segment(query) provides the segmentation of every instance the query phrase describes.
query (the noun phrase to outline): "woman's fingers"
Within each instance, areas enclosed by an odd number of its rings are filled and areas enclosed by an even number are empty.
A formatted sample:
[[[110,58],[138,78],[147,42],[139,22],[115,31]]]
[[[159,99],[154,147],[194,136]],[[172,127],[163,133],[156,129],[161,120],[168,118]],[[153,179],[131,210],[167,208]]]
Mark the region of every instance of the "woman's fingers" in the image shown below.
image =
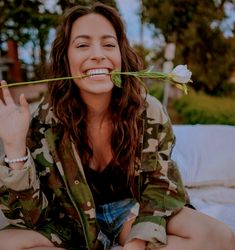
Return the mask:
[[[24,95],[25,94],[21,94],[19,98],[19,102],[21,107],[25,109],[28,109],[29,105]]]
[[[6,104],[10,104],[15,102],[14,101],[8,88],[9,87],[5,87],[6,84],[7,86],[7,82],[3,80],[1,82],[1,86],[5,86],[2,88],[3,97]]]

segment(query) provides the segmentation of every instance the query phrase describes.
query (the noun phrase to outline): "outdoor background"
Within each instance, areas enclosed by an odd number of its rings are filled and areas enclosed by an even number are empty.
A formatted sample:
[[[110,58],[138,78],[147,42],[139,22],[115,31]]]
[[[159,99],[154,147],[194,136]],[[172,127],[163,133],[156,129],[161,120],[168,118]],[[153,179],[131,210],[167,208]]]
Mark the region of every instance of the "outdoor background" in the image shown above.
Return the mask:
[[[146,69],[169,72],[175,66],[179,64],[186,64],[193,74],[192,78],[193,82],[189,87],[189,94],[185,95],[166,82],[152,81],[145,81],[151,94],[155,95],[165,105],[174,124],[182,123],[197,124],[224,124],[235,125],[235,0],[131,0],[106,0],[100,1],[117,8],[125,23],[128,36],[131,43],[142,58]],[[51,45],[55,35],[55,29],[65,9],[76,4],[86,5],[94,1],[85,0],[81,1],[71,0],[0,0],[0,79],[6,79],[8,83],[34,80],[45,79],[48,64]],[[24,92],[31,103],[37,103],[45,92],[47,88],[46,84],[20,87],[15,87],[11,89],[16,102],[20,93]]]

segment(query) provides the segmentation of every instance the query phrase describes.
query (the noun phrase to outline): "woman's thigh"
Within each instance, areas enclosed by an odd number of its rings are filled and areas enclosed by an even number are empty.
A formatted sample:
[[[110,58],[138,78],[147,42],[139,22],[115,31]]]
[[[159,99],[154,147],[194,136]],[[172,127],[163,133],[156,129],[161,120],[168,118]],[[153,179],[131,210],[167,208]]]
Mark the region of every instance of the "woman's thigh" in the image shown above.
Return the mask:
[[[136,216],[133,216],[133,217],[125,222],[120,233],[118,237],[118,243],[123,246],[125,243],[127,239],[127,237],[131,229],[132,225],[134,222],[136,218]]]
[[[176,241],[178,240],[185,239],[184,244],[188,244],[187,243],[195,245],[195,243],[199,250],[200,245],[201,249],[216,250],[216,249],[221,250],[234,250],[235,248],[234,235],[230,229],[223,223],[211,217],[192,209],[185,207],[177,214],[170,219],[167,225],[167,234],[170,235],[180,237],[180,239],[173,237],[172,241]],[[194,249],[193,247],[189,249]]]
[[[17,229],[6,229],[0,231],[0,242],[1,242],[0,246],[0,250],[13,250],[22,249],[26,248],[26,249],[30,248],[39,247],[54,247],[53,243],[49,241],[46,237],[39,233],[34,231],[29,230]]]
[[[211,217],[201,213],[195,210],[185,207],[177,214],[170,219],[167,226],[168,241],[167,245],[157,249],[166,250],[220,250],[235,250],[235,236],[229,228],[223,223]],[[135,219],[134,215],[131,220],[126,221],[119,236],[119,243],[123,245]]]

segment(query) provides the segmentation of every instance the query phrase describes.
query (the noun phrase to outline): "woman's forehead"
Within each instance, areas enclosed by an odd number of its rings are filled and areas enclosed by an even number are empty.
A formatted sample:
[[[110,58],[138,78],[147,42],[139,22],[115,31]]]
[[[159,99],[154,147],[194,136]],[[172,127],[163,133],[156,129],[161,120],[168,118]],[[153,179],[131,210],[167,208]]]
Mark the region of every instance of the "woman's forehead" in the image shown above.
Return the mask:
[[[85,35],[90,36],[97,33],[102,34],[105,36],[108,35],[115,37],[116,37],[116,32],[113,25],[112,24],[107,18],[99,14],[93,13],[92,14],[88,14],[84,16],[80,17],[73,23],[71,33],[77,34],[76,35],[76,36],[80,35],[85,36]]]

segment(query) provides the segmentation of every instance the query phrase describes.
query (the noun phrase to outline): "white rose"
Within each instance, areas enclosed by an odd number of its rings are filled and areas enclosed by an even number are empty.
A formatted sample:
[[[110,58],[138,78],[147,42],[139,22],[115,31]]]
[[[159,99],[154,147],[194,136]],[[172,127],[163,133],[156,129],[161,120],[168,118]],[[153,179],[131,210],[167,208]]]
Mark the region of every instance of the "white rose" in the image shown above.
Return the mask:
[[[187,69],[187,65],[179,65],[175,67],[170,74],[171,79],[176,82],[184,84],[189,82],[191,79],[192,73],[191,71]]]

